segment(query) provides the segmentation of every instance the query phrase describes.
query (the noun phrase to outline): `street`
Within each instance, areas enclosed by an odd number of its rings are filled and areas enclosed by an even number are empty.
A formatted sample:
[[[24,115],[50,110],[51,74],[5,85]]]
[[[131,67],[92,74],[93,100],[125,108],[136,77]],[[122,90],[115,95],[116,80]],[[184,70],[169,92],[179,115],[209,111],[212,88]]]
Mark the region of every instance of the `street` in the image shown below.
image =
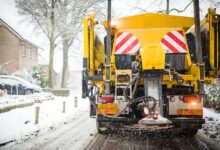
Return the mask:
[[[178,149],[185,150],[217,150],[219,145],[215,143],[209,143],[209,139],[204,137],[199,131],[198,135],[194,138],[181,135],[177,136],[167,135],[155,135],[147,136],[141,133],[136,135],[127,133],[118,134],[120,133],[98,134],[97,132],[95,123],[95,119],[89,117],[88,111],[83,111],[85,112],[81,112],[77,118],[70,120],[58,126],[52,128],[46,132],[36,132],[30,136],[26,137],[25,139],[19,140],[9,144],[4,147],[0,147],[3,149],[21,150],[26,149],[38,150],[39,149],[52,150],[56,149],[57,150],[69,149],[80,150],[86,149],[91,150],[158,150],[174,150]]]
[[[62,125],[52,128],[47,132],[40,133],[42,132],[40,132],[19,141],[9,144],[4,147],[1,148],[6,149],[21,150],[30,149],[34,150],[43,149],[58,149],[63,150],[63,149],[67,150],[68,149],[72,150],[73,149],[77,149],[75,150],[82,148],[86,142],[86,141],[90,141],[93,136],[96,132],[95,121],[95,119],[90,119],[88,113],[89,112],[82,112],[77,118],[63,123]]]

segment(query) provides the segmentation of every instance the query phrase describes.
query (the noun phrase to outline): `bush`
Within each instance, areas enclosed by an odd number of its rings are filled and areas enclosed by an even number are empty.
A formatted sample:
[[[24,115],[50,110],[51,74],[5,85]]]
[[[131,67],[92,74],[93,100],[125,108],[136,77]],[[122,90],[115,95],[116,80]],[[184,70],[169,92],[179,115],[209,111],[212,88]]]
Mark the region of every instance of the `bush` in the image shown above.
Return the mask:
[[[43,88],[49,87],[48,86],[48,78],[46,73],[42,68],[41,66],[34,66],[33,69],[32,77],[36,80],[37,84]]]
[[[217,111],[220,112],[220,80],[218,79],[216,79],[214,84],[211,86],[207,86],[206,89],[207,94],[207,98],[204,99],[204,106],[206,107],[213,108]]]

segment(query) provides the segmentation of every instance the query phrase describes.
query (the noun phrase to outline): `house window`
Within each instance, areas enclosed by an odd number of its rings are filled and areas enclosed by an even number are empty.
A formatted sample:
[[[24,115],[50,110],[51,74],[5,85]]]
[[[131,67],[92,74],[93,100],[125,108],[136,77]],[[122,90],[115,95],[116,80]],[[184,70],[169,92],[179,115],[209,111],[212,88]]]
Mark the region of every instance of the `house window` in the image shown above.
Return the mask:
[[[33,49],[29,48],[29,58],[32,59],[32,50]]]
[[[21,46],[21,50],[23,58],[24,57],[26,57],[26,48],[23,44],[23,46]]]
[[[35,57],[34,55],[35,59],[36,61],[38,57],[38,51],[39,50],[35,49]]]

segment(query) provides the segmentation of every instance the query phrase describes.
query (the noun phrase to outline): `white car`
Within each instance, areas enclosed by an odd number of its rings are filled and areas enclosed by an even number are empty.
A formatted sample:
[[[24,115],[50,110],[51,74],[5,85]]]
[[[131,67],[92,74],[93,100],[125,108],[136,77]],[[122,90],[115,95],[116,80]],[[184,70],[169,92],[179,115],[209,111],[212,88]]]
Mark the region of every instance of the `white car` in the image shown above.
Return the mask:
[[[5,90],[7,90],[8,95],[9,94],[20,95],[24,95],[31,94],[37,92],[42,92],[42,88],[37,85],[35,85],[19,77],[10,75],[0,75],[0,89]]]

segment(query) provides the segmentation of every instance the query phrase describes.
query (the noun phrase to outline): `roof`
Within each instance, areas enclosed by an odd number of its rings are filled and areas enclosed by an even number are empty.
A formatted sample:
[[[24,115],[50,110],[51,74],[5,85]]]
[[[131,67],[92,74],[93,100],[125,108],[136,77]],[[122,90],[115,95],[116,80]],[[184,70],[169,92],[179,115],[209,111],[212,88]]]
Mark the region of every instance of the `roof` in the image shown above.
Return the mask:
[[[28,43],[36,47],[40,48],[40,47],[33,43],[29,41],[24,38],[15,30],[8,24],[2,19],[0,17],[0,27],[1,25],[5,27],[11,32],[18,38],[26,43]]]
[[[20,39],[23,40],[25,39],[17,32],[4,21],[0,18],[0,25],[4,26],[9,30],[16,36]]]

